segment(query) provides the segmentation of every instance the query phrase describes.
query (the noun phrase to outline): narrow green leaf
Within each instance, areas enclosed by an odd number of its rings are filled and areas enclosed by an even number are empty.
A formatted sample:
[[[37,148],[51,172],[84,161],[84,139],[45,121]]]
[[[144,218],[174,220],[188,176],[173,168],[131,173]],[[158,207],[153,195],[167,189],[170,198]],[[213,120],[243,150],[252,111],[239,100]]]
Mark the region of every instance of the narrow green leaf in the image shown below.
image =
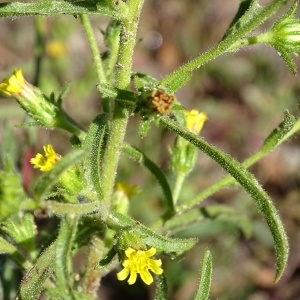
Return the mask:
[[[168,89],[168,87],[172,87],[174,82],[176,82],[177,90],[187,82],[179,78],[184,78],[188,76],[191,72],[199,68],[203,65],[221,55],[232,50],[231,47],[239,40],[250,34],[252,31],[263,23],[283,5],[287,0],[273,0],[269,5],[265,7],[256,14],[255,18],[250,19],[241,27],[233,34],[227,35],[227,37],[206,52],[198,56],[180,67],[171,73],[167,75],[159,81],[159,86],[164,89]]]
[[[98,201],[97,202],[93,202],[77,204],[62,203],[54,201],[46,201],[45,203],[45,207],[54,214],[55,214],[59,216],[63,216],[70,215],[70,213],[75,216],[81,216],[89,214],[96,212],[100,210],[103,211],[104,208],[100,205]]]
[[[295,117],[287,112],[285,112],[284,120],[274,129],[266,139],[263,144],[260,150],[256,153],[244,161],[242,165],[246,168],[250,167],[262,158],[272,151],[291,136],[300,130],[300,118],[295,121]],[[210,186],[202,191],[192,199],[189,200],[176,209],[181,212],[187,210],[193,206],[200,203],[200,202],[213,194],[223,188],[227,187],[235,186],[238,184],[232,176],[227,175],[214,184]]]
[[[72,291],[73,279],[71,271],[72,246],[75,239],[77,228],[78,218],[73,218],[67,217],[62,220],[61,223],[58,237],[56,241],[55,271],[56,283],[58,288],[65,293],[62,295],[63,299],[73,299],[72,295]]]
[[[0,164],[2,164],[4,170],[13,172],[12,171],[14,170],[13,167],[16,163],[18,159],[18,148],[16,144],[16,139],[13,130],[12,126],[8,123],[5,123],[3,133],[2,141],[0,149]]]
[[[131,77],[133,79],[135,86],[138,90],[142,90],[151,91],[157,87],[157,82],[159,81],[155,78],[149,75],[143,73],[137,72],[135,73],[133,73]]]
[[[155,300],[166,300],[168,295],[167,294],[167,282],[164,274],[160,275],[155,275],[156,291]]]
[[[166,201],[165,203],[166,207],[165,216],[169,218],[170,217],[175,213],[174,205],[173,204],[172,193],[170,187],[166,178],[164,174],[158,166],[151,160],[141,151],[134,147],[128,144],[124,144],[122,149],[125,154],[126,154],[132,159],[138,162],[142,165],[146,167],[155,177],[158,181],[163,191]]]
[[[232,21],[225,34],[224,35],[223,39],[227,37],[229,35],[233,34],[239,30],[240,28],[244,26],[256,16],[262,9],[257,0],[242,0],[240,3],[238,10]]]
[[[250,172],[238,162],[229,155],[206,142],[201,138],[181,127],[174,121],[167,117],[164,117],[159,120],[161,124],[187,140],[198,148],[214,160],[232,176],[251,196],[255,202],[259,210],[263,215],[268,224],[274,240],[277,262],[275,281],[279,280],[286,266],[288,257],[289,247],[287,237],[282,223],[276,209],[268,195]]]
[[[62,88],[62,89],[56,101],[57,101],[57,105],[61,108],[63,99],[66,97],[69,92],[71,85],[70,81],[69,83],[68,81]]]
[[[103,268],[109,264],[115,256],[117,253],[115,249],[116,248],[111,248],[108,252],[103,259],[101,259],[96,267],[97,268]]]
[[[160,87],[169,94],[173,94],[174,93],[187,83],[190,79],[192,74],[191,70],[186,72],[174,73],[174,75],[171,80],[169,80],[168,84],[166,84],[162,86],[159,85],[159,88]]]
[[[0,220],[5,219],[13,215],[18,213],[20,209],[20,205],[27,199],[24,190],[20,177],[20,176],[13,171],[14,168],[13,163],[8,155],[4,160],[4,164],[6,169],[5,171],[0,171]]]
[[[27,269],[30,267],[30,264],[20,252],[18,248],[12,244],[2,237],[0,235],[0,255],[2,254],[6,254],[16,263],[22,268]]]
[[[0,254],[12,254],[18,251],[16,247],[11,244],[2,237],[0,235]]]
[[[125,18],[127,14],[127,9],[126,5],[120,4],[116,4],[115,1],[95,0],[86,1],[82,0],[67,1],[67,0],[56,1],[48,0],[38,1],[28,3],[18,2],[8,2],[0,4],[0,17],[7,17],[30,16],[34,15],[45,16],[50,16],[62,14],[71,14],[71,15],[84,13],[89,14],[93,14],[106,15],[118,19]],[[123,9],[123,15],[121,14]]]
[[[211,287],[212,267],[212,258],[211,254],[209,250],[206,250],[202,261],[200,282],[194,299],[197,300],[205,300],[209,299],[210,287]]]
[[[265,155],[273,150],[284,141],[285,141],[290,132],[294,127],[296,123],[296,120],[294,116],[288,113],[290,112],[286,111],[284,117],[283,121],[273,130],[265,140],[262,146],[260,151],[262,151]]]
[[[20,298],[23,300],[34,299],[38,299],[40,295],[44,288],[44,284],[48,277],[49,277],[53,274],[55,265],[56,243],[54,242],[43,252],[37,260],[35,264],[27,274],[23,278],[20,287]]]
[[[122,229],[130,227],[132,228],[143,237],[143,242],[150,246],[152,246],[166,253],[179,255],[184,252],[190,249],[197,243],[197,239],[192,238],[188,239],[170,238],[165,237],[158,234],[154,232],[150,229],[142,224],[137,222],[129,217],[119,213],[114,212],[109,215],[107,222],[108,226],[109,226],[115,230]]]
[[[100,176],[101,161],[102,153],[102,145],[106,130],[107,118],[107,114],[101,114],[96,117],[93,121],[89,127],[86,138],[84,142],[84,148],[88,150],[88,154],[84,160],[84,166],[86,177],[88,184],[93,186],[94,189],[97,193],[98,198],[102,200],[103,194]]]
[[[36,257],[35,250],[35,239],[37,232],[36,225],[34,221],[34,216],[30,213],[26,213],[21,217],[9,218],[1,224],[1,229],[9,235],[14,241],[16,245],[21,246],[23,250],[27,249],[27,256],[29,253],[32,259]]]
[[[83,158],[85,154],[85,150],[79,149],[81,150],[75,150],[71,152],[65,156],[53,166],[53,167],[50,171],[43,174],[38,180],[34,190],[36,199],[38,202],[45,198],[47,194],[53,186],[59,179],[59,177],[68,167],[76,162],[77,162]]]

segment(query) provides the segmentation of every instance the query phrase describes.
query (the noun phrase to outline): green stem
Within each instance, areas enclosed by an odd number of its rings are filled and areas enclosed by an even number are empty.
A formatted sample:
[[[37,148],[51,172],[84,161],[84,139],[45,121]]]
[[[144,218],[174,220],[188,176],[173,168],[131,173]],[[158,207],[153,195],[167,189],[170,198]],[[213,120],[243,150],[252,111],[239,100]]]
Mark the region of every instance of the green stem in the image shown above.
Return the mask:
[[[182,188],[183,183],[185,179],[185,174],[181,173],[177,173],[177,175],[174,189],[173,194],[173,202],[175,206],[176,204],[178,199]]]
[[[43,58],[44,50],[45,34],[44,25],[45,27],[44,21],[45,19],[40,17],[36,17],[35,20],[36,41],[35,46],[35,71],[33,83],[34,86],[39,86],[40,81],[41,69],[42,62]]]
[[[104,256],[104,252],[106,251],[104,244],[104,242],[98,236],[94,235],[93,235],[90,242],[89,249],[89,253],[88,257],[86,273],[85,272],[83,283],[83,290],[86,295],[93,297],[93,299],[97,299],[97,291],[99,287],[100,283],[100,279],[99,279],[105,271],[105,269],[96,269],[95,267]]]
[[[102,62],[101,57],[96,40],[90,21],[87,15],[81,13],[80,18],[81,22],[83,26],[90,46],[92,53],[94,64],[95,65],[99,84],[104,83],[106,83],[106,78]]]
[[[192,60],[179,68],[170,74],[166,76],[159,82],[159,86],[167,88],[170,83],[183,74],[190,72],[198,68],[218,56],[227,52],[236,41],[243,38],[253,30],[261,24],[277,10],[286,1],[282,0],[276,0],[264,9],[254,18],[250,21],[238,31],[233,34],[230,34],[223,40],[208,51]]]
[[[102,176],[104,201],[109,205],[110,202],[115,180],[116,173],[122,146],[129,116],[129,112],[127,108],[124,108],[115,103],[114,112],[111,120],[110,121],[110,129],[103,160]],[[142,6],[144,0],[131,0],[126,2],[129,8],[128,18],[121,23],[120,46],[116,67],[116,76],[117,88],[123,89],[127,89],[130,83],[130,78],[131,74],[133,53],[136,42],[136,36],[139,18]]]
[[[58,127],[63,129],[78,137],[80,141],[83,141],[85,139],[86,133],[69,115],[67,113],[63,112],[62,117],[59,124],[58,123]]]
[[[94,63],[95,66],[98,79],[99,85],[106,84],[107,80],[102,61],[101,56],[91,24],[89,19],[87,15],[81,13],[80,18],[81,22],[85,30],[86,35],[91,49]],[[103,97],[102,100],[103,108],[104,112],[110,113],[111,111],[111,106],[110,99],[106,97]]]

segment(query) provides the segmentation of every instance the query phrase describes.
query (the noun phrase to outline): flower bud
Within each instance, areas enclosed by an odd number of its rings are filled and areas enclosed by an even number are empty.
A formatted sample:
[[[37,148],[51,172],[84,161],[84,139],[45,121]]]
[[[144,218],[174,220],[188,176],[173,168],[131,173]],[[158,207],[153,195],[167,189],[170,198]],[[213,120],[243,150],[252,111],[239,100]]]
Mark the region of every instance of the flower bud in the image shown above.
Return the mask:
[[[193,145],[181,137],[177,137],[175,144],[172,150],[171,149],[172,155],[171,160],[173,169],[178,173],[187,174],[191,172],[195,165],[197,157],[197,148]],[[185,118],[185,125],[187,129],[191,132],[195,134],[199,134],[203,126],[205,121],[208,119],[206,113],[193,109],[193,110],[184,112]]]
[[[0,84],[0,91],[4,94],[11,97],[15,98],[23,109],[34,119],[47,128],[60,127],[62,117],[60,112],[60,108],[52,101],[43,95],[41,91],[26,81],[23,76],[21,69],[16,69],[13,73],[9,78],[5,78]]]
[[[267,43],[274,47],[279,53],[285,61],[293,73],[296,73],[296,68],[294,63],[290,55],[296,55],[300,50],[300,20],[295,17],[295,13],[297,6],[296,1],[289,11],[273,25],[271,29],[267,32],[257,36],[257,41]]]
[[[10,77],[3,80],[0,84],[0,91],[7,96],[15,98],[20,105],[28,114],[31,117],[41,125],[47,128],[54,128],[56,127],[64,129],[78,136],[82,137],[83,134],[79,126],[62,110],[61,105],[62,98],[60,98],[56,101],[53,96],[49,97],[45,96],[41,91],[41,90],[27,82],[24,78],[21,69],[16,69]]]

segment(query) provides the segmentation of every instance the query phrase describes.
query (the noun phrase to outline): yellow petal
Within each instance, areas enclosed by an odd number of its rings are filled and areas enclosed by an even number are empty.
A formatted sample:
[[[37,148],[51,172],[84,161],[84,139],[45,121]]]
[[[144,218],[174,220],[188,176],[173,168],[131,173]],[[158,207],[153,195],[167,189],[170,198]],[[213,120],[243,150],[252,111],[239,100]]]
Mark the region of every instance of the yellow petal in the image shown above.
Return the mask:
[[[159,267],[163,264],[162,263],[160,259],[158,260],[151,260],[151,262],[149,264],[149,269],[154,273],[158,275],[162,274],[163,273],[163,269]]]
[[[25,80],[23,76],[22,71],[21,69],[15,69],[13,73],[14,77],[15,76],[17,80],[20,84],[24,84]]]
[[[131,249],[130,247],[125,250],[125,255],[129,258],[132,254],[136,252],[136,250],[132,248]]]
[[[153,247],[149,249],[150,250],[145,251],[146,256],[149,257],[153,257],[151,256],[155,255],[156,251],[156,248]]]
[[[153,282],[153,278],[149,271],[148,270],[144,270],[140,272],[141,279],[148,285],[149,285]]]
[[[131,270],[130,272],[130,276],[128,280],[128,284],[131,285],[135,283],[137,278],[137,273],[135,271]]]
[[[127,278],[129,274],[129,270],[128,268],[124,268],[124,269],[117,273],[116,276],[117,274],[117,279],[121,281],[126,279]]]

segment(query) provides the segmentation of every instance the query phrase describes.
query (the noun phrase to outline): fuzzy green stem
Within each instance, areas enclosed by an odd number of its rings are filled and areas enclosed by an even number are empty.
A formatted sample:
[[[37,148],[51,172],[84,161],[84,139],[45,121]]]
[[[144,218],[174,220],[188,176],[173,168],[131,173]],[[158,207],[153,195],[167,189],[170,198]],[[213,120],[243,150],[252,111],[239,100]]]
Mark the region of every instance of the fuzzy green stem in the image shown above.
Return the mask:
[[[177,202],[182,188],[183,183],[185,179],[185,174],[181,173],[177,173],[175,184],[173,195],[173,202],[175,206]]]
[[[36,39],[35,48],[35,71],[33,83],[34,86],[39,86],[40,81],[41,69],[42,62],[44,55],[43,56],[45,37],[44,23],[45,19],[40,17],[36,17],[35,20]]]
[[[89,247],[89,252],[86,271],[83,282],[83,290],[86,295],[93,297],[93,299],[94,299],[98,298],[96,294],[100,284],[100,279],[99,279],[102,275],[104,273],[105,269],[96,269],[95,267],[104,256],[104,252],[108,250],[105,247],[103,242],[98,236],[94,235],[91,237],[91,241]]]
[[[81,13],[80,18],[81,22],[83,26],[90,46],[92,53],[94,64],[95,65],[99,84],[104,83],[106,83],[106,78],[99,50],[93,30],[89,19],[87,15]]]
[[[59,124],[58,123],[58,127],[63,129],[78,137],[81,141],[83,141],[86,135],[86,132],[68,115],[64,112],[63,113],[63,114]]]
[[[122,107],[115,103],[114,113],[110,122],[110,129],[103,160],[103,168],[102,172],[103,176],[103,192],[104,200],[108,205],[110,202],[113,190],[117,168],[127,125],[129,114],[128,109]],[[143,4],[143,0],[131,0],[126,2],[129,8],[128,18],[121,23],[120,46],[117,62],[116,75],[117,88],[123,89],[127,89],[130,83],[130,78],[131,74],[133,53],[136,42],[136,36],[141,9]]]
[[[231,49],[232,45],[236,43],[239,40],[243,38],[253,30],[261,24],[268,18],[277,10],[280,8],[285,1],[283,0],[276,0],[264,9],[254,18],[236,32],[234,34],[230,34],[223,40],[208,51],[197,57],[179,68],[170,74],[166,76],[159,82],[159,86],[165,87],[167,88],[169,84],[177,78],[182,74],[187,73],[199,68],[206,63]]]

